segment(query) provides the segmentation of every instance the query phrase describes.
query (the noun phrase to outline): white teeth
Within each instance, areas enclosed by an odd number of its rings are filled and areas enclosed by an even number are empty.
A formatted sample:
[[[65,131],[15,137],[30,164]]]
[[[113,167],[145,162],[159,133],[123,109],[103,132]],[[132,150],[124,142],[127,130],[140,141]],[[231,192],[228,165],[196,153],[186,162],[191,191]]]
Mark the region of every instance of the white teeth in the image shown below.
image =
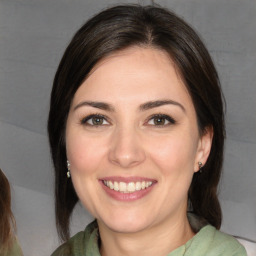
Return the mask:
[[[114,185],[110,180],[109,182],[109,186],[108,187],[113,190],[114,189]]]
[[[135,183],[134,182],[130,182],[130,184],[129,182],[127,188],[128,192],[134,192],[135,190]]]
[[[122,192],[126,192],[126,186],[127,188],[126,183],[122,182],[121,182],[119,184],[119,191]]]
[[[152,183],[153,182],[149,181],[147,182],[146,183],[146,187],[148,187],[152,185]]]
[[[136,188],[137,192],[139,190],[141,190],[141,182],[136,182]]]
[[[136,183],[132,182],[126,183],[125,182],[109,181],[104,180],[103,183],[112,190],[119,191],[123,193],[133,193],[133,192],[142,190],[147,188],[151,186],[152,186],[153,182],[151,181],[143,181],[141,182],[137,181]]]
[[[119,186],[118,182],[115,181],[114,184],[114,188],[112,188],[116,191],[119,191]]]

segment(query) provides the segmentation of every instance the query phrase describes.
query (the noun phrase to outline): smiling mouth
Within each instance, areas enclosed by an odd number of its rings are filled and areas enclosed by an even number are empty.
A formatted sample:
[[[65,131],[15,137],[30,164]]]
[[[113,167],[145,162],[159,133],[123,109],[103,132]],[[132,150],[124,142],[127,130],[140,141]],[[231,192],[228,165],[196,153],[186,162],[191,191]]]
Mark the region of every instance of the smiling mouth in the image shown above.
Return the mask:
[[[128,182],[129,183],[115,181],[111,181],[103,180],[103,184],[107,187],[112,190],[121,192],[122,193],[132,193],[138,191],[144,190],[152,186],[154,182],[150,181],[146,181]]]

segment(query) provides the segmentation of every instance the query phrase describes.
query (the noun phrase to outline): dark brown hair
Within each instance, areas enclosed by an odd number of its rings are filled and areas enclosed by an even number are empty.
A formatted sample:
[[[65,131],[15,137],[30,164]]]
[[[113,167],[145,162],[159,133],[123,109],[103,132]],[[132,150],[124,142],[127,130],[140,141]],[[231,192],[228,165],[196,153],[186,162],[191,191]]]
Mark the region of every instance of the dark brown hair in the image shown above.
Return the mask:
[[[5,255],[12,245],[14,240],[15,222],[11,209],[11,193],[10,186],[8,180],[0,168],[0,255]]]
[[[175,14],[166,9],[154,6],[122,5],[104,10],[92,18],[78,30],[66,50],[56,73],[52,90],[48,123],[48,131],[52,157],[55,171],[56,222],[59,235],[64,240],[69,239],[69,221],[74,207],[78,200],[71,179],[67,179],[66,170],[65,126],[71,102],[75,93],[92,69],[100,60],[117,51],[133,46],[150,47],[160,49],[168,53],[170,57],[174,62],[191,96],[197,115],[199,131],[202,135],[207,128],[211,127],[214,133],[210,155],[203,168],[203,172],[194,174],[188,197],[194,213],[202,217],[218,229],[221,224],[221,210],[217,195],[217,186],[220,178],[223,156],[224,137],[225,133],[224,124],[222,95],[217,73],[208,51],[194,30],[185,22]]]

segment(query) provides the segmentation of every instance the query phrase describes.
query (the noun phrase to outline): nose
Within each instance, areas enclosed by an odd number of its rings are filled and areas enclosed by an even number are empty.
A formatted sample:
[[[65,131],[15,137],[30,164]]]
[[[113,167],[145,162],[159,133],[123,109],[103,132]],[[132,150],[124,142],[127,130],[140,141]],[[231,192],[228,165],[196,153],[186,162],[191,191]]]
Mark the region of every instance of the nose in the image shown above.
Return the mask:
[[[143,149],[143,146],[140,140],[138,133],[135,129],[131,128],[124,128],[122,129],[120,128],[113,134],[111,144],[109,152],[109,159],[113,164],[118,165],[123,168],[130,168],[138,165],[144,161],[145,159],[145,153]]]

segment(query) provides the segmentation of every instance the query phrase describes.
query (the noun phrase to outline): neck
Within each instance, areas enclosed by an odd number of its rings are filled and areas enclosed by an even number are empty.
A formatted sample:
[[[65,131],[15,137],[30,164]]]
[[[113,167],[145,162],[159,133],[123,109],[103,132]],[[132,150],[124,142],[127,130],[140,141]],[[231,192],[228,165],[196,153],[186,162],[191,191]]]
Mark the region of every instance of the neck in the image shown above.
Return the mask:
[[[166,255],[185,243],[194,236],[193,232],[188,221],[186,214],[183,215],[185,216],[181,216],[173,222],[172,220],[166,220],[154,226],[138,232],[134,233],[124,233],[116,232],[107,228],[104,224],[98,221],[101,240],[101,255],[104,256],[117,255],[130,256],[137,255],[139,251],[141,255],[145,255],[149,256],[158,255]]]

